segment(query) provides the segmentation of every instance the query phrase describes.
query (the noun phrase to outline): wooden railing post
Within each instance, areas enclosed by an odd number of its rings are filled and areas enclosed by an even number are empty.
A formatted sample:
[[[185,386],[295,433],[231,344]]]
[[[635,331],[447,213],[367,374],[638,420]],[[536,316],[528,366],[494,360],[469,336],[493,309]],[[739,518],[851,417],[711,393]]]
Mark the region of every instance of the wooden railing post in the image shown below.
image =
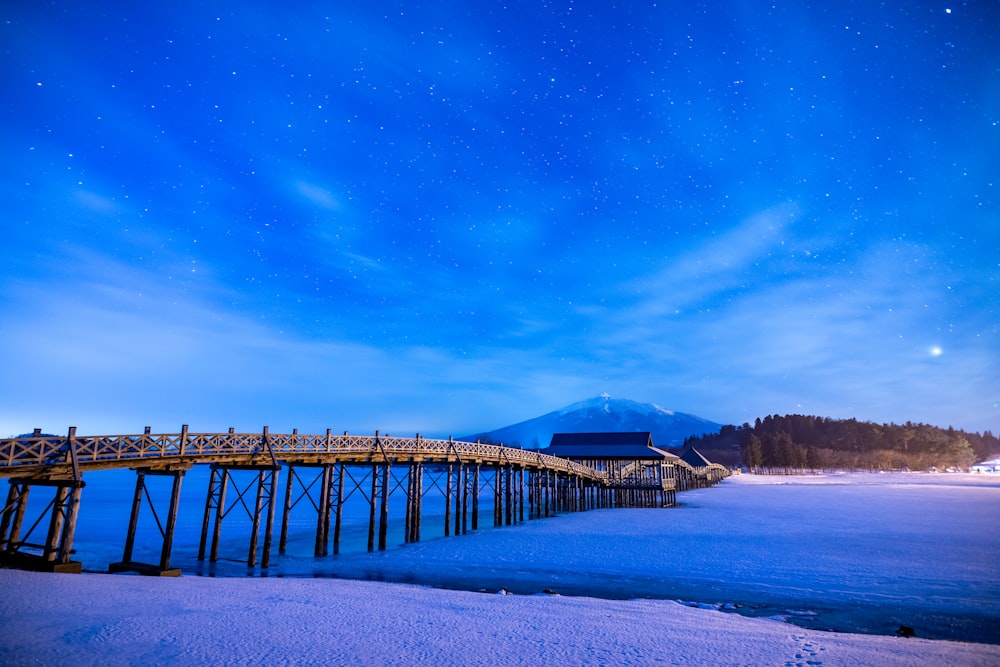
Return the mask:
[[[81,480],[80,472],[76,452],[76,426],[70,426],[68,432],[67,439],[68,457],[71,461],[73,474],[73,479],[78,482]]]
[[[188,436],[188,428],[189,428],[187,424],[183,424],[181,430],[180,440],[179,445],[179,456],[185,456],[186,447]]]

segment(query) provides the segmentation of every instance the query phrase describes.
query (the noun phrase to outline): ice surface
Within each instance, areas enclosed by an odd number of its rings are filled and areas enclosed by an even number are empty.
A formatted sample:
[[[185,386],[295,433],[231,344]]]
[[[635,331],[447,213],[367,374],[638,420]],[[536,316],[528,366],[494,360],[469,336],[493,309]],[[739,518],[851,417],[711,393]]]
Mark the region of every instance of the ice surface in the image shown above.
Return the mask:
[[[1000,479],[989,476],[912,474],[797,477],[734,477],[715,488],[684,493],[676,510],[597,510],[452,538],[430,540],[380,553],[279,562],[266,578],[216,578],[189,576],[166,580],[117,575],[53,575],[0,570],[0,664],[63,664],[71,654],[74,664],[260,664],[308,662],[330,664],[587,664],[1000,665],[1000,593],[995,562],[1000,549]],[[406,581],[535,595],[500,595],[368,581],[282,576],[308,572],[327,576]],[[916,629],[916,639],[891,635],[902,624]],[[824,632],[823,627],[873,633]],[[965,638],[965,643],[925,637]],[[562,595],[537,595],[546,588]]]
[[[618,598],[644,597],[693,600],[715,604],[738,603],[745,613],[770,613],[779,610],[808,610],[812,615],[794,619],[796,623],[839,630],[891,633],[902,624],[920,628],[920,636],[1000,642],[1000,580],[996,575],[1000,541],[1000,480],[978,475],[862,475],[791,477],[736,476],[715,488],[680,493],[681,507],[675,510],[619,509],[562,515],[558,518],[454,539],[416,543],[394,553],[351,555],[337,563],[342,576],[471,588],[502,587],[524,593],[545,589],[566,593]]]

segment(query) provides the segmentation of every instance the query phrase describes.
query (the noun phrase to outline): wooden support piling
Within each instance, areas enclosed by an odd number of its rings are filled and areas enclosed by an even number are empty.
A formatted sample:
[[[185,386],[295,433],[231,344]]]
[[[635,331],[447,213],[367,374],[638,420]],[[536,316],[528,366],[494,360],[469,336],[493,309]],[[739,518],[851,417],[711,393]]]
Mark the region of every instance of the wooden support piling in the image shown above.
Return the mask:
[[[551,498],[550,494],[551,488],[551,473],[547,468],[544,473],[543,492],[544,490],[544,517],[547,518],[551,515]]]
[[[494,513],[494,527],[502,525],[502,469],[499,464],[494,466],[494,501],[493,505]]]
[[[415,500],[413,542],[419,542],[421,538],[422,510],[423,487],[424,467],[422,463],[418,463],[416,467],[415,478],[415,485],[416,483],[414,498]]]
[[[82,490],[85,485],[81,479],[12,479],[10,488],[0,524],[0,565],[52,572],[82,572],[82,564],[72,560],[72,550]],[[46,486],[54,488],[54,497],[22,540],[21,532],[31,486]],[[45,517],[47,511],[49,520],[43,544],[29,544],[27,540],[34,529]],[[41,550],[40,554],[25,551],[24,547]]]
[[[334,474],[334,465],[322,465],[320,480],[320,496],[317,511],[317,517],[316,534],[314,544],[314,556],[320,556],[328,555],[330,535],[330,517],[333,498],[332,478]]]
[[[371,481],[369,499],[369,513],[368,536],[367,548],[368,552],[374,552],[375,542],[376,518],[378,493],[379,467],[376,463],[371,466]]]
[[[344,463],[339,463],[333,471],[334,476],[331,480],[331,501],[333,504],[334,523],[333,542],[333,551],[334,555],[339,554],[343,515],[344,489]]]
[[[525,492],[525,483],[524,485],[525,471],[522,467],[517,470],[518,502],[518,522],[523,523],[525,519],[525,504],[524,500]]]
[[[56,487],[56,493],[51,513],[48,533],[43,548],[43,560],[51,562],[56,561],[59,553],[59,540],[63,532],[66,516],[65,509],[69,496],[69,489],[65,486],[61,485]]]
[[[508,526],[512,524],[513,506],[512,475],[512,467],[508,464],[503,467],[504,487],[504,525]]]
[[[267,503],[267,510],[263,549],[261,564],[263,568],[269,568],[274,519],[276,511],[275,500],[277,493],[280,467],[276,466],[268,472],[261,472],[261,482],[264,483],[264,477],[269,477],[269,489],[266,493]]]
[[[137,471],[135,488],[126,538],[122,561],[124,563],[130,563],[133,559],[133,554],[134,540],[137,529],[144,491],[145,472]]]
[[[7,498],[0,521],[0,554],[13,553],[17,551],[30,489],[30,485],[25,481],[12,478],[9,482],[9,488]]]
[[[445,499],[444,535],[446,537],[450,536],[451,524],[451,519],[452,477],[453,468],[450,463],[446,469],[446,479],[444,495]]]
[[[407,543],[420,541],[420,527],[422,496],[422,485],[423,467],[421,462],[414,462],[409,467],[406,492],[407,504],[405,535],[405,539]]]
[[[175,569],[170,567],[170,561],[179,508],[179,501],[184,471],[176,471],[173,475],[171,493],[171,497],[169,502],[167,520],[163,536],[163,541],[159,566],[161,573],[171,572]]]
[[[455,478],[455,514],[454,518],[455,526],[455,536],[462,535],[462,523],[463,507],[464,491],[463,487],[464,477],[464,467],[460,462],[457,466]]]
[[[279,535],[279,554],[285,553],[286,548],[290,514],[293,504],[292,500],[293,492],[293,486],[296,475],[294,466],[288,465],[288,474],[285,487],[282,516],[281,527]],[[317,530],[317,537],[318,539],[319,530]]]
[[[265,493],[265,484],[262,478],[262,473],[258,473],[256,477],[256,488],[254,508],[251,515],[251,529],[247,562],[248,567],[255,567],[257,559],[257,548],[261,514],[265,501],[264,497]]]
[[[471,471],[468,466],[463,466],[461,475],[462,479],[462,493],[461,534],[467,534],[469,528],[468,519],[470,499],[470,481]]]
[[[390,484],[391,480],[390,469],[390,465],[387,460],[382,469],[379,526],[378,551],[385,551],[387,547],[388,514],[388,500],[391,489]]]
[[[213,510],[215,510],[215,518],[211,549],[209,556],[210,562],[216,562],[218,553],[218,543],[221,530],[221,521],[224,507],[226,488],[228,480],[228,472],[224,468],[212,464],[199,545],[198,561],[204,560],[206,551],[209,525]]]
[[[215,563],[218,559],[218,551],[221,535],[222,522],[225,511],[225,497],[228,485],[230,475],[228,469],[222,468],[220,471],[219,485],[217,489],[217,497],[215,506],[216,510],[215,519],[213,527],[212,540],[209,561]]]
[[[481,464],[476,463],[473,473],[472,507],[471,529],[474,531],[478,530],[479,506],[480,482]]]
[[[527,477],[526,488],[527,515],[527,520],[530,521],[537,518],[537,510],[536,506],[537,496],[536,486],[537,482],[537,472],[534,470],[528,470],[526,473]]]
[[[169,567],[179,506],[179,499],[185,470],[136,469],[137,476],[122,562],[109,564],[109,573],[128,572],[136,572],[143,575],[162,576],[180,576],[180,569]],[[133,557],[135,539],[143,498],[147,501],[161,537],[160,560],[155,564],[135,561]],[[160,520],[146,484],[146,476],[164,476],[172,478],[171,489],[165,524],[161,524]]]
[[[413,490],[414,490],[414,471],[416,464],[411,464],[408,468],[407,474],[406,501],[404,519],[404,543],[409,543],[413,541],[413,527],[415,502]]]
[[[247,560],[248,567],[254,567],[257,562],[257,549],[261,528],[262,514],[264,538],[261,560],[261,568],[269,567],[273,527],[276,510],[275,499],[277,493],[280,465],[243,465],[229,466],[216,464],[212,467],[199,547],[198,560],[204,560],[209,525],[214,509],[214,526],[209,556],[210,562],[217,562],[223,517],[228,513],[225,507],[225,500],[228,484],[233,470],[244,470],[256,472],[251,484],[256,484],[255,499],[252,509],[247,508],[251,521],[251,532]],[[238,490],[240,501],[251,486],[247,486],[243,491]],[[265,442],[267,432],[265,426]]]

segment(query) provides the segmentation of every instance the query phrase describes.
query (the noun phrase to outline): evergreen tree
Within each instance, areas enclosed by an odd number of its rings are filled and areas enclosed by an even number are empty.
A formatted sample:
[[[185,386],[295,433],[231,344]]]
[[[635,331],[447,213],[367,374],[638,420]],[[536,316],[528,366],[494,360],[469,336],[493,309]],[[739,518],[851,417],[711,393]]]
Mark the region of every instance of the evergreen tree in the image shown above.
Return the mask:
[[[763,457],[761,440],[756,435],[751,434],[748,442],[743,451],[744,464],[748,470],[753,473],[759,473],[763,463]]]
[[[807,446],[805,458],[806,460],[806,465],[810,470],[814,472],[821,467],[821,463],[818,451],[817,451],[816,447],[811,444]]]
[[[805,458],[800,447],[795,444],[791,436],[786,432],[782,431],[777,436],[777,447],[780,452],[784,467],[794,469],[801,469],[805,467]]]
[[[783,456],[777,445],[777,440],[775,436],[765,433],[761,438],[762,460],[762,466],[769,469],[784,467],[785,464]]]

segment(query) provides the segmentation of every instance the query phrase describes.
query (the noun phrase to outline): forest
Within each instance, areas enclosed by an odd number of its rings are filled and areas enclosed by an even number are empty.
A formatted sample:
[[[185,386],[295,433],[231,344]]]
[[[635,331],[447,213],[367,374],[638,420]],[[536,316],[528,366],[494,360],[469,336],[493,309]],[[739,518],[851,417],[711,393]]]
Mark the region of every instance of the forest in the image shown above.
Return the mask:
[[[725,426],[717,433],[690,437],[684,443],[694,447],[713,460],[709,452],[739,452],[742,465],[751,472],[772,473],[807,470],[928,470],[967,469],[976,462],[983,460],[1000,451],[1000,440],[989,431],[982,434],[909,422],[901,425],[860,422],[854,419],[843,420],[801,415],[775,415],[757,419],[753,425]]]

